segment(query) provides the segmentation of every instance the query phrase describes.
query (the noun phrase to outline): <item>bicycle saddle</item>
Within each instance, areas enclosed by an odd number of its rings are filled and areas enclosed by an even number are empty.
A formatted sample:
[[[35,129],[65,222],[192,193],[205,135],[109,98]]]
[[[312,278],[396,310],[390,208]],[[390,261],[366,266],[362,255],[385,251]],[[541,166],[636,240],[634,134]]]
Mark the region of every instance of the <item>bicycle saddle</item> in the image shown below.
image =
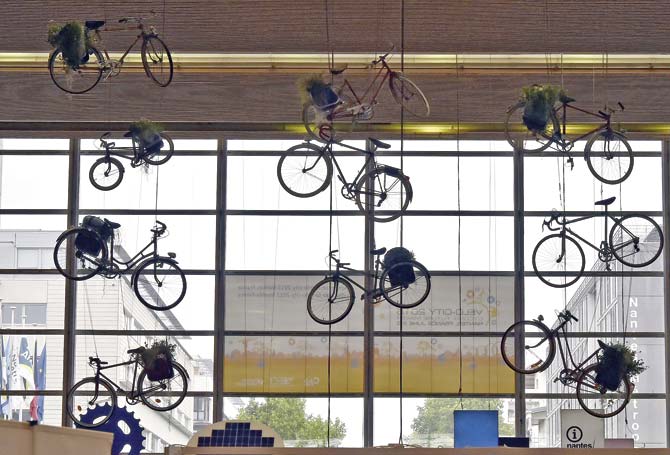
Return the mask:
[[[375,255],[381,255],[385,253],[386,253],[387,249],[384,247],[377,249],[370,250],[370,254]]]
[[[130,354],[139,354],[143,353],[146,349],[145,347],[141,346],[136,348],[128,350],[127,353]]]
[[[92,363],[96,363],[100,365],[105,365],[109,363],[105,361],[101,361],[98,357],[89,357],[89,362]]]
[[[337,75],[342,74],[347,68],[347,64],[336,67],[330,69],[330,73],[333,75]]]
[[[375,145],[375,147],[383,149],[388,149],[392,146],[377,139],[373,138],[369,138],[370,142]]]
[[[90,30],[96,30],[105,25],[105,21],[86,21],[85,23],[85,27]]]
[[[577,100],[568,96],[563,93],[562,92],[559,96],[559,99],[561,103],[568,104]]]
[[[593,204],[597,205],[608,206],[613,203],[616,199],[616,197],[611,197],[609,198],[598,201],[597,201]]]
[[[607,346],[608,345],[601,340],[597,340],[598,343],[601,348],[605,349]]]
[[[111,228],[113,229],[117,229],[121,227],[121,225],[120,224],[109,220],[105,218],[104,220],[107,225]]]

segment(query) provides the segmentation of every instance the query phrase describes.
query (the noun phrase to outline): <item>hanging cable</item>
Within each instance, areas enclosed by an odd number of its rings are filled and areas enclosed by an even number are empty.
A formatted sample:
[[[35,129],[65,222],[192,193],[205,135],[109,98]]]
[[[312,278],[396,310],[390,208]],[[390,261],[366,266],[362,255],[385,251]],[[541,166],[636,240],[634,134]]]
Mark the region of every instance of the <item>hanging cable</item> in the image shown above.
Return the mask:
[[[458,281],[459,344],[459,387],[458,391],[460,408],[463,409],[463,351],[462,340],[463,336],[462,319],[462,287],[461,264],[461,191],[460,168],[460,75],[458,57],[458,51],[455,58],[456,68],[456,140],[457,162],[457,210],[458,214],[457,241],[457,259]]]
[[[403,378],[404,374],[403,355],[404,350],[403,335],[403,308],[399,308],[399,404],[399,444],[403,446],[403,401],[404,383]],[[405,0],[401,0],[401,13],[400,17],[401,21],[400,25],[401,37],[401,73],[404,73],[405,55]],[[401,102],[400,111],[400,164],[401,172],[404,172],[404,137],[405,121],[404,123],[405,110],[404,106]],[[400,246],[404,247],[404,215],[401,213],[399,226],[400,232]],[[404,207],[404,192],[401,190],[401,207]],[[403,82],[402,87],[403,92],[405,88]],[[404,97],[404,93],[400,95]]]

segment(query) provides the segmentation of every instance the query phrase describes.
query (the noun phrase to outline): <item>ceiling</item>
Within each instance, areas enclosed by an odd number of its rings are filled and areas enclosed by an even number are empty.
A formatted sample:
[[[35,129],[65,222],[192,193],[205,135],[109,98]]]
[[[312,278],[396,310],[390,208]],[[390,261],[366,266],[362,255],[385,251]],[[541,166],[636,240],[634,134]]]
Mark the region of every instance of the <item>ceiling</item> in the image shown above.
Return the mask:
[[[411,54],[509,54],[582,53],[597,54],[620,53],[641,55],[670,54],[670,1],[576,0],[469,0],[405,0],[405,49]],[[0,70],[0,121],[124,121],[146,116],[155,120],[192,122],[299,122],[301,110],[295,84],[301,70],[267,68],[258,72],[231,70],[216,73],[178,71],[172,85],[162,90],[140,74],[126,72],[86,94],[73,97],[62,93],[51,82],[41,63],[36,70]],[[325,24],[325,0],[311,1],[249,0],[233,1],[173,0],[141,1],[5,0],[0,18],[0,53],[50,52],[46,34],[48,20],[97,19],[115,20],[124,16],[146,15],[151,8],[158,14],[153,22],[173,52],[182,58],[194,53],[324,54],[328,49]],[[600,108],[605,102],[623,101],[627,108],[621,120],[627,122],[670,122],[670,74],[667,69],[606,73],[600,64],[562,75],[560,71],[512,71],[484,73],[465,69],[456,75],[450,62],[451,72],[422,72],[409,65],[406,73],[422,87],[433,107],[429,122],[504,122],[506,108],[518,98],[521,86],[534,83],[562,83],[585,108]],[[331,44],[335,52],[369,54],[388,48],[390,41],[400,46],[401,0],[329,0]],[[382,98],[372,122],[399,122],[399,109],[387,98]],[[121,51],[133,41],[133,32],[105,32],[107,47],[112,51]],[[352,82],[362,87],[367,80],[358,70]],[[322,55],[315,66],[325,67]],[[399,65],[398,55],[392,62]]]

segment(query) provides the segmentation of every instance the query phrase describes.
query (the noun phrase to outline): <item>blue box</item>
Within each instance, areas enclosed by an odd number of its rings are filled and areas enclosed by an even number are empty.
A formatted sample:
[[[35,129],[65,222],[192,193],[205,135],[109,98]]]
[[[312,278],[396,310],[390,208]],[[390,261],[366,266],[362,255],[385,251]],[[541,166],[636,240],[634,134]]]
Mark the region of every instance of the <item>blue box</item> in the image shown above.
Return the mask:
[[[498,447],[499,438],[498,421],[498,410],[454,410],[454,448],[479,447]]]

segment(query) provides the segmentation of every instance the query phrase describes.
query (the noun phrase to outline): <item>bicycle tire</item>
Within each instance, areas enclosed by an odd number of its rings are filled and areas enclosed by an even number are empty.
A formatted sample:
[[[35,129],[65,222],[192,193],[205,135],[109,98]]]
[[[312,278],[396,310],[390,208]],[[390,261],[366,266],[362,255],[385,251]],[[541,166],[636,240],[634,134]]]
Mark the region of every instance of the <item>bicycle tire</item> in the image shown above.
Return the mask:
[[[320,281],[313,287],[308,295],[307,302],[307,308],[309,316],[316,322],[325,325],[331,325],[339,322],[345,318],[350,312],[354,303],[354,291],[352,285],[347,281],[341,278],[337,279],[333,276],[329,276]],[[348,294],[343,297],[347,301],[346,308],[340,315],[333,318],[331,317],[327,319],[317,316],[313,306],[313,297],[322,285],[333,283],[338,285],[338,294],[340,289],[339,285],[343,285]],[[332,317],[332,313],[329,310],[329,313]],[[327,292],[330,296],[330,291]]]
[[[59,54],[62,54],[62,50],[59,48],[53,51],[49,57],[48,66],[51,79],[58,88],[68,93],[75,94],[83,94],[93,89],[100,81],[102,77],[104,58],[98,49],[90,45],[87,50],[90,55],[94,55],[98,62],[97,75],[93,77],[93,83],[90,85],[86,85],[82,90],[72,90],[72,89],[62,85],[58,81],[56,75],[56,60]]]
[[[180,405],[186,396],[188,391],[188,379],[189,377],[187,372],[183,366],[176,362],[172,362],[172,366],[175,371],[175,377],[178,373],[182,379],[183,387],[177,400],[167,406],[157,406],[149,401],[144,390],[144,380],[146,376],[146,370],[143,369],[139,375],[137,381],[137,392],[140,399],[146,406],[155,411],[164,412],[174,409]],[[165,381],[173,380],[174,376],[172,378],[164,380]],[[163,382],[161,381],[150,381],[153,382]]]
[[[556,353],[556,340],[547,327],[543,324],[537,321],[529,320],[524,320],[512,324],[505,332],[501,341],[501,354],[504,361],[511,369],[520,374],[532,374],[546,370],[550,365],[552,363]],[[515,353],[506,353],[506,340],[514,331],[517,326],[521,326],[523,325],[530,325],[539,329],[544,335],[549,342],[549,352],[544,362],[540,363],[534,368],[529,369],[521,368],[514,364],[511,359],[515,357]]]
[[[140,264],[133,274],[132,279],[133,289],[136,296],[140,302],[148,308],[155,311],[167,311],[177,306],[183,299],[186,293],[187,287],[187,283],[185,275],[174,259],[158,256],[149,259]],[[165,277],[175,275],[179,277],[179,280],[175,280],[175,283],[180,283],[174,285],[177,290],[175,298],[170,298],[171,302],[165,302],[157,289],[162,289],[165,278],[160,282],[156,281],[158,277],[154,277],[154,281],[141,279],[145,275],[153,275],[153,272],[143,272],[146,268],[158,263],[157,268],[162,268],[166,264],[173,268],[176,273],[168,273],[164,275]],[[152,293],[155,298],[150,299],[142,293],[147,292]],[[164,305],[156,304],[163,301]]]
[[[356,203],[359,210],[365,212],[366,208],[364,184],[370,178],[376,183],[382,175],[393,177],[398,179],[403,188],[405,195],[400,197],[401,201],[400,208],[393,211],[390,215],[384,216],[373,215],[376,222],[390,222],[400,217],[407,209],[413,197],[413,190],[409,178],[400,173],[396,176],[394,170],[391,174],[389,168],[385,166],[379,166],[361,176],[356,185]],[[376,200],[373,206],[378,207]],[[377,194],[375,189],[374,193],[373,197]],[[391,184],[391,187],[396,186]]]
[[[86,280],[99,273],[107,259],[108,252],[106,243],[102,239],[96,232],[82,227],[77,227],[64,231],[58,238],[54,250],[53,257],[56,268],[63,276],[71,280],[80,281]],[[68,272],[67,268],[67,264],[61,264],[61,260],[66,260],[66,255],[61,258],[59,253],[60,247],[67,239],[71,237],[72,247],[75,247],[75,241],[78,234],[84,232],[88,235],[93,237],[99,242],[101,250],[99,254],[99,260],[97,257],[92,260],[88,259],[89,262],[93,262],[97,264],[96,269],[91,268],[89,273],[82,275],[73,275]],[[79,251],[80,255],[85,254]]]
[[[614,411],[607,413],[599,413],[595,410],[590,408],[586,402],[590,398],[584,397],[584,389],[588,387],[593,390],[593,387],[587,384],[587,378],[589,378],[596,384],[595,379],[597,364],[592,364],[583,370],[577,381],[576,390],[577,399],[581,407],[589,414],[595,417],[602,418],[607,418],[612,417],[622,412],[630,401],[632,393],[632,386],[628,377],[624,376],[622,382],[625,388],[625,398],[620,405]],[[595,391],[603,395],[607,393],[602,390]],[[611,394],[615,392],[610,392]]]
[[[600,181],[607,184],[618,184],[626,180],[632,172],[634,164],[634,158],[631,147],[624,135],[616,131],[600,131],[592,134],[585,146],[585,158],[589,169],[593,176]],[[608,179],[603,176],[595,169],[596,167],[592,161],[593,157],[591,151],[593,145],[597,139],[608,134],[614,135],[619,141],[625,145],[627,156],[629,160],[629,165],[627,169],[620,178],[613,179]],[[621,167],[619,163],[619,168]]]
[[[97,189],[103,191],[110,191],[118,187],[121,183],[123,179],[125,170],[121,162],[115,158],[111,157],[102,157],[94,162],[89,171],[89,182]],[[116,175],[118,175],[117,179],[109,185],[99,184],[95,177],[95,172],[99,165],[106,165],[110,166],[110,175],[112,175],[111,168],[112,167],[116,168]]]
[[[430,105],[425,95],[415,83],[405,76],[395,72],[391,72],[389,79],[389,84],[390,90],[396,102],[416,117],[425,118],[430,115]],[[419,103],[420,108],[418,107],[411,106],[409,100],[406,100],[398,90],[403,90],[394,86],[401,82],[401,86],[407,84],[418,96]]]
[[[520,101],[508,109],[505,124],[505,136],[508,142],[515,150],[518,149],[523,152],[541,152],[547,149],[553,142],[552,138],[555,131],[560,131],[560,124],[554,111],[550,114],[550,121],[553,131],[550,131],[552,135],[540,135],[546,142],[539,142],[541,145],[535,148],[525,147],[526,143],[525,139],[521,140],[522,147],[517,146],[518,140],[513,138],[513,134],[516,133],[515,128],[518,123],[516,120],[521,118],[519,110],[525,107],[525,101]],[[521,125],[522,131],[525,131],[525,135],[536,138],[537,134],[527,129],[523,123]]]
[[[141,50],[141,56],[144,69],[148,77],[161,87],[167,87],[171,83],[174,72],[174,66],[170,50],[160,38],[156,35],[149,35],[144,38]],[[147,53],[148,43],[154,40],[158,42],[163,48],[168,59],[169,65],[169,74],[166,82],[161,81],[155,76],[153,71],[150,67],[147,57]]]
[[[645,215],[626,215],[616,221],[610,230],[609,237],[609,243],[612,253],[617,260],[623,264],[630,267],[637,268],[645,267],[651,264],[659,257],[663,250],[664,238],[660,225],[650,217]],[[642,263],[634,263],[624,260],[624,255],[619,254],[621,253],[620,248],[615,248],[614,239],[617,226],[621,226],[624,221],[635,218],[639,218],[645,220],[651,224],[656,232],[658,232],[659,238],[658,247],[649,260]],[[639,222],[633,225],[640,226]]]
[[[389,268],[385,268],[380,278],[380,286],[383,297],[392,305],[398,308],[405,309],[413,308],[424,302],[430,293],[431,289],[431,279],[429,271],[420,263],[416,261],[409,261],[395,264]],[[405,303],[401,293],[400,301],[398,301],[397,297],[391,295],[391,290],[398,288],[400,286],[391,286],[388,290],[384,284],[386,282],[391,271],[397,268],[405,267],[410,266],[419,271],[420,275],[426,278],[426,288],[420,296],[409,303]],[[400,285],[406,289],[416,283],[416,281],[407,286]],[[416,270],[414,271],[415,277],[419,276]],[[404,292],[402,289],[400,292]]]
[[[335,131],[332,120],[329,119],[328,111],[325,111],[318,108],[312,103],[308,102],[303,105],[302,118],[303,124],[308,135],[312,139],[325,144],[334,140],[335,135]]]
[[[566,241],[572,242],[579,252],[581,259],[581,265],[578,273],[572,280],[568,281],[568,275],[565,276],[565,283],[561,284],[554,283],[548,280],[548,278],[544,277],[538,268],[537,261],[537,255],[542,244],[552,238],[562,238],[561,234],[550,234],[539,241],[534,250],[532,256],[532,265],[537,277],[544,283],[555,288],[566,288],[577,282],[582,276],[584,272],[586,263],[584,252],[579,243],[569,236],[565,236]],[[575,272],[572,270],[571,274]]]
[[[151,165],[160,165],[164,164],[173,156],[174,152],[174,144],[172,139],[168,135],[164,133],[160,133],[160,137],[167,143],[168,149],[162,148],[157,154],[147,155],[142,158],[145,162]],[[161,159],[153,159],[157,156],[161,156]]]
[[[117,405],[118,399],[117,395],[112,385],[102,378],[91,377],[87,377],[75,384],[70,390],[67,395],[67,406],[66,410],[68,415],[76,425],[85,428],[95,428],[103,425],[109,421]],[[73,408],[76,390],[87,383],[95,383],[98,382],[98,386],[103,385],[108,391],[112,401],[107,415],[103,417],[103,419],[90,424],[82,421],[76,416]],[[92,410],[90,403],[88,410]]]
[[[280,157],[277,167],[277,176],[281,187],[287,192],[295,197],[306,198],[314,196],[325,190],[331,183],[333,167],[330,157],[325,152],[322,148],[308,142],[291,147]],[[323,182],[317,189],[306,192],[301,192],[291,188],[284,178],[282,171],[287,159],[301,156],[296,152],[302,149],[307,149],[312,152],[321,153],[321,159],[323,159],[326,167],[326,173],[323,178]],[[312,156],[310,155],[305,155],[305,161]],[[318,157],[314,155],[314,160]],[[304,174],[304,165],[303,172]]]

